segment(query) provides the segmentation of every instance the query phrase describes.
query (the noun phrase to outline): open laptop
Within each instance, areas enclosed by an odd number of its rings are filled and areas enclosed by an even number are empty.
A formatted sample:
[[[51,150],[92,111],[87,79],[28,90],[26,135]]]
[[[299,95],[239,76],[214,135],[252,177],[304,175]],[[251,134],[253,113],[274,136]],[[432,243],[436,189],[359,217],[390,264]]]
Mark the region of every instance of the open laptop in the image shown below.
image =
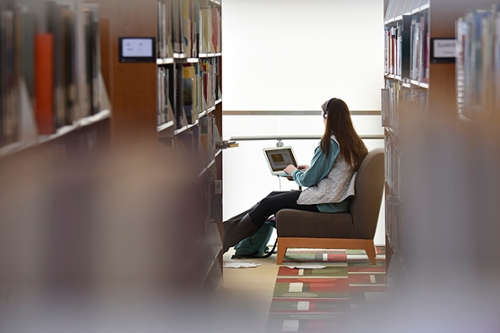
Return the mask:
[[[296,158],[293,150],[291,146],[286,146],[282,147],[264,148],[263,151],[268,164],[272,175],[284,177],[290,177],[290,175],[286,174],[283,170],[287,165],[291,164],[297,166]]]

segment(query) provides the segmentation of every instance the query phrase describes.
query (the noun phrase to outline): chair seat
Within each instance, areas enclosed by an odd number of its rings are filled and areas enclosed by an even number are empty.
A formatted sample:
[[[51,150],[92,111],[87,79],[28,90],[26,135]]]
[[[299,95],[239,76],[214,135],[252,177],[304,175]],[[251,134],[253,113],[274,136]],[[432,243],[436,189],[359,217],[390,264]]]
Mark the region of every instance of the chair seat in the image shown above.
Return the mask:
[[[351,214],[347,212],[337,213],[326,213],[310,212],[291,209],[282,209],[277,214],[277,233],[278,237],[299,237],[322,238],[353,238],[355,234]]]

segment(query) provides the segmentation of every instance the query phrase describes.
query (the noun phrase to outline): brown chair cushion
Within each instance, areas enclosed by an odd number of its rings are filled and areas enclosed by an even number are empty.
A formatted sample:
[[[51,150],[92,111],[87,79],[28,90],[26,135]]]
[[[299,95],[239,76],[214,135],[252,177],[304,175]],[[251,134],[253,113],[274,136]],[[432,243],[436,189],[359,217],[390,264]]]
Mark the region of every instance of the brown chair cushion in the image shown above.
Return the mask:
[[[279,237],[298,237],[321,238],[351,238],[355,235],[352,221],[352,217],[350,213],[318,213],[289,209],[282,209],[276,215],[276,221],[277,233]]]

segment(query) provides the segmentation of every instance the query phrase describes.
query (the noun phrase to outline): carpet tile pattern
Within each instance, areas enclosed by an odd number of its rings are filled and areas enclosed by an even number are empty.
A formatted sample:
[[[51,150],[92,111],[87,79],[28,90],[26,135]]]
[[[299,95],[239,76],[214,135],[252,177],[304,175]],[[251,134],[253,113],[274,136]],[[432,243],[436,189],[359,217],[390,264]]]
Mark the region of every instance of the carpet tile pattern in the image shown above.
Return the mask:
[[[360,250],[289,249],[278,272],[267,324],[267,333],[286,332],[318,332],[333,331],[338,327],[340,319],[352,314],[365,304],[372,304],[383,299],[386,289],[385,247],[377,247],[377,259],[375,265],[371,265],[364,251]],[[320,269],[301,269],[305,265],[322,265],[327,267]]]

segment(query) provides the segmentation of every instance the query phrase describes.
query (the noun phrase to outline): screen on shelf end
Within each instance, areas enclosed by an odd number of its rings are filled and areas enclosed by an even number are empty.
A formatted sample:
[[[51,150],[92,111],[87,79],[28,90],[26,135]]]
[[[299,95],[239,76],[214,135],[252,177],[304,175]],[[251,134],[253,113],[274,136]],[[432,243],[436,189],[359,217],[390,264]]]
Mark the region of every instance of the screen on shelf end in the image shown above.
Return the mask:
[[[154,37],[119,37],[119,62],[156,62],[155,39]]]

